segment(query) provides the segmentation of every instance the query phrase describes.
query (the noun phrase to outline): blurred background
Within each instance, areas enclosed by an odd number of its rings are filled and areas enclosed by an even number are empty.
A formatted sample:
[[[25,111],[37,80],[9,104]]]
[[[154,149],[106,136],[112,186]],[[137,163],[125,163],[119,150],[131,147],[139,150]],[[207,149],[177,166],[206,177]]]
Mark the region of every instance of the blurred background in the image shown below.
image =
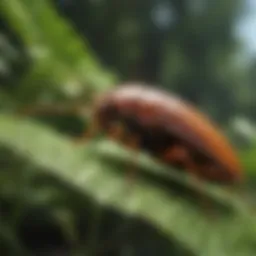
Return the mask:
[[[256,113],[256,85],[256,0],[223,0],[219,1],[199,0],[51,0],[2,0],[0,4],[0,216],[0,255],[186,255],[219,256],[244,255],[253,256],[256,252],[256,221],[253,214],[256,178],[256,133],[255,129]],[[104,137],[81,149],[71,142],[85,131],[90,118],[72,111],[72,106],[82,104],[90,107],[95,97],[125,81],[142,81],[177,94],[193,104],[216,121],[238,151],[246,178],[242,188],[230,190],[226,188],[204,184],[203,194],[214,213],[214,222],[210,214],[205,212],[198,198],[198,187],[185,183],[186,177],[176,179],[163,174],[159,165],[150,164],[151,159],[141,160],[140,166],[141,172],[131,193],[124,193],[125,182],[124,173],[131,158]],[[60,107],[58,113],[40,113],[28,117],[16,115],[21,109],[29,105],[31,110],[40,103]],[[168,169],[167,174],[177,171]]]

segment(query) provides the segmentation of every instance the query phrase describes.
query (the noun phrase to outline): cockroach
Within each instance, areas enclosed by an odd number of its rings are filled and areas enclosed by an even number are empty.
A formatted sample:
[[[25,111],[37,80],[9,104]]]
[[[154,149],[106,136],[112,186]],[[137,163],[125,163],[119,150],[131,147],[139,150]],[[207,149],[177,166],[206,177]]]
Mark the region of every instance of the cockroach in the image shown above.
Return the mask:
[[[125,83],[101,95],[94,102],[92,108],[92,123],[80,142],[92,137],[98,132],[102,131],[116,140],[120,141],[125,145],[131,148],[143,150],[162,162],[188,172],[201,179],[216,183],[224,183],[228,184],[237,183],[242,181],[242,170],[237,156],[233,148],[216,124],[190,103],[173,94],[160,89],[139,83]],[[39,112],[50,111],[52,110],[42,107]],[[56,112],[62,113],[63,109],[57,107]]]
[[[231,145],[215,123],[198,110],[191,104],[175,95],[156,88],[134,83],[126,83],[102,95],[95,103],[93,109],[93,126],[91,126],[91,131],[100,130],[123,142],[127,146],[140,149],[148,153],[164,163],[192,173],[199,178],[212,182],[223,183],[236,183],[242,181],[242,171],[238,158]]]

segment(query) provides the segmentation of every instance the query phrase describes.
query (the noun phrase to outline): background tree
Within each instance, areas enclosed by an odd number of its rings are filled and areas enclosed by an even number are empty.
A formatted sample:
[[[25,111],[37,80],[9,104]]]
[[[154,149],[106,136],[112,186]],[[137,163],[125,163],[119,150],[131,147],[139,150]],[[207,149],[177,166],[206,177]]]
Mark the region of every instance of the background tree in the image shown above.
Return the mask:
[[[219,2],[201,1],[177,0],[125,1],[120,2],[114,1],[78,1],[57,1],[57,7],[64,15],[70,19],[79,32],[87,38],[104,63],[118,71],[124,80],[135,79],[146,81],[150,83],[159,84],[182,95],[208,112],[220,121],[226,120],[241,111],[241,106],[248,104],[250,94],[247,71],[239,63],[239,45],[233,33],[234,24],[241,13],[242,2],[240,0]],[[217,98],[219,110],[215,107]]]

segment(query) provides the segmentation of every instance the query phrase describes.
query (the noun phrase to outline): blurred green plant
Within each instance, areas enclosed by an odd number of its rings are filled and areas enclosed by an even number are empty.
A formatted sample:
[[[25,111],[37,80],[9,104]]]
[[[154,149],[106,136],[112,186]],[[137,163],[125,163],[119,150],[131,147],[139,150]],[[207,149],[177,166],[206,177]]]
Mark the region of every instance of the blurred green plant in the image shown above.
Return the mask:
[[[0,120],[1,125],[0,132],[0,142],[3,147],[14,152],[12,162],[17,162],[16,158],[23,159],[30,168],[20,168],[9,173],[9,178],[19,172],[26,177],[26,172],[32,169],[34,173],[39,169],[39,174],[49,174],[64,183],[67,187],[72,187],[78,192],[90,197],[103,207],[107,206],[115,209],[128,216],[141,217],[156,226],[168,235],[173,236],[189,248],[197,255],[214,255],[218,254],[229,255],[252,255],[255,243],[255,220],[249,206],[233,196],[227,196],[225,192],[219,193],[211,193],[209,188],[204,188],[204,194],[220,204],[224,201],[226,206],[233,209],[232,214],[227,217],[220,215],[213,221],[203,212],[195,208],[185,200],[168,193],[161,187],[138,176],[134,185],[128,194],[127,189],[127,181],[122,174],[122,170],[126,169],[129,158],[125,156],[122,150],[109,142],[100,141],[81,148],[76,146],[59,134],[41,125],[14,117],[1,115]],[[155,165],[150,162],[140,160],[140,170],[144,164],[144,171],[153,170],[161,174]],[[193,225],[193,236],[190,230]],[[108,158],[112,153],[112,161]],[[166,170],[169,174],[174,171]],[[185,182],[181,178],[179,182]],[[210,245],[214,240],[214,246]]]
[[[107,255],[107,249],[120,255],[122,251],[134,250],[133,255],[149,255],[148,251],[163,255],[237,255],[250,256],[255,254],[256,224],[253,213],[252,204],[241,195],[207,184],[196,184],[192,178],[157,163],[147,156],[140,153],[136,165],[138,172],[134,182],[130,188],[125,174],[134,158],[134,154],[114,143],[100,138],[94,140],[82,147],[75,145],[71,139],[65,135],[62,129],[69,122],[76,126],[76,122],[68,118],[51,125],[41,119],[21,117],[12,112],[13,107],[28,103],[37,103],[43,101],[50,101],[57,104],[61,100],[73,100],[82,95],[86,101],[95,94],[103,92],[113,86],[117,80],[116,76],[103,68],[93,55],[91,49],[57,13],[48,1],[5,0],[0,3],[2,14],[8,23],[22,39],[32,62],[25,76],[20,78],[19,86],[10,92],[0,91],[2,113],[0,119],[0,246],[7,252],[3,255],[38,255],[43,253],[47,255],[59,253],[55,248],[48,248],[49,244],[53,244],[63,253],[70,255],[97,255],[98,249]],[[211,205],[209,210],[202,207],[200,195]],[[246,155],[252,159],[254,153]],[[119,237],[126,241],[118,241]]]
[[[51,97],[55,89],[57,93],[69,98],[76,97],[82,94],[85,97],[92,92],[103,91],[114,85],[117,80],[116,76],[102,68],[99,62],[92,54],[92,52],[86,41],[82,41],[71,26],[67,24],[57,13],[49,1],[38,2],[10,0],[1,2],[0,7],[3,15],[6,21],[16,32],[20,36],[27,47],[27,52],[32,60],[33,64],[18,88],[17,93],[19,101],[23,100],[24,102],[33,101],[36,99]]]

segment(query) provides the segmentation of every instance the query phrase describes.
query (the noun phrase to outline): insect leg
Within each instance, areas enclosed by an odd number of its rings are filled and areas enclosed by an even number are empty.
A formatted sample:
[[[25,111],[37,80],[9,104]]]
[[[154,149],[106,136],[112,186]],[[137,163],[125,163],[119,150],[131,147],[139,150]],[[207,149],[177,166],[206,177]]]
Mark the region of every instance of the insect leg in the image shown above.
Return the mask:
[[[198,166],[191,160],[192,161],[188,161],[187,166],[188,172],[189,170],[195,179],[194,181],[194,185],[198,188],[198,192],[197,192],[200,203],[202,207],[208,216],[213,217],[214,217],[213,208],[212,204],[209,201],[203,191],[203,190],[199,188],[202,186],[203,181],[200,177],[200,172],[206,171],[207,173],[207,168],[203,169]]]
[[[134,152],[134,156],[131,163],[129,163],[129,168],[127,172],[127,176],[128,186],[130,189],[133,184],[138,170],[137,170],[136,166],[137,164],[140,146],[140,141],[138,136],[137,135],[133,135],[131,136],[127,136],[128,138],[124,143],[126,146]]]
[[[181,145],[174,145],[176,146],[171,146],[171,147],[167,149],[161,157],[165,162],[170,163],[172,164],[181,166],[183,168],[186,164],[186,162],[189,158],[188,150],[183,146]]]
[[[123,142],[124,139],[126,135],[126,131],[125,126],[121,121],[119,122],[113,122],[107,130],[107,134],[109,138],[117,142]]]
[[[87,143],[93,138],[100,132],[100,126],[97,119],[96,118],[92,118],[88,126],[88,129],[78,138],[74,139],[74,142],[79,145],[81,144],[85,144]]]
[[[194,183],[194,184],[198,189],[198,193],[199,199],[202,203],[203,208],[206,209],[207,213],[209,213],[209,209],[211,208],[207,199],[204,195],[202,191],[200,190],[200,186],[202,181],[200,178],[200,172],[198,171],[202,171],[196,164],[193,160],[193,158],[191,157],[187,148],[182,146],[183,145],[176,145],[166,150],[165,154],[163,156],[166,161],[175,165],[177,165],[186,170],[195,178]]]

